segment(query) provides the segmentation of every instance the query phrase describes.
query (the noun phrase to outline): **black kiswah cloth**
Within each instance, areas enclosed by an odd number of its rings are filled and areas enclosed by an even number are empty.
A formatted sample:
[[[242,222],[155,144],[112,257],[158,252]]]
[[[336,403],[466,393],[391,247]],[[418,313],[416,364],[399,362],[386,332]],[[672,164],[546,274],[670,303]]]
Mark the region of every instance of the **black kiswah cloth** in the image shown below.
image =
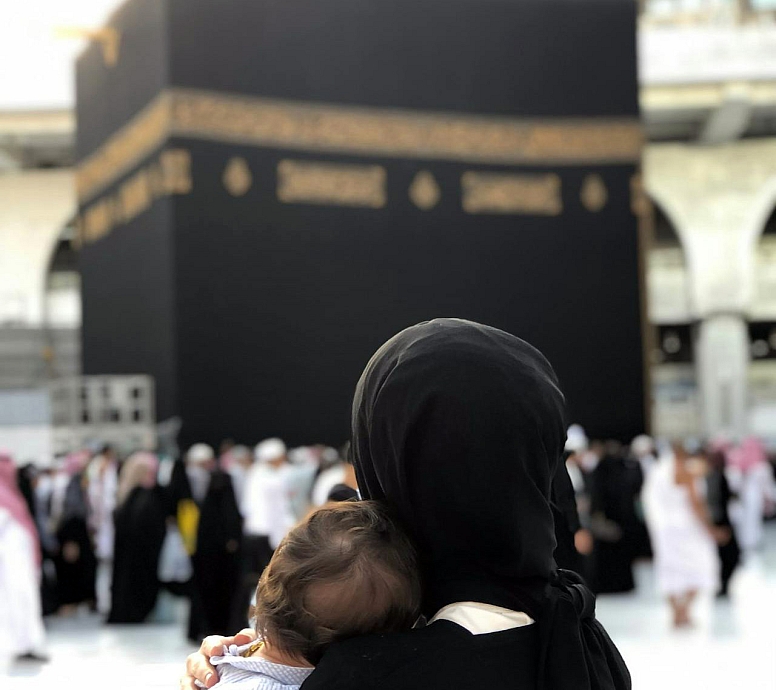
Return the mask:
[[[368,363],[357,387],[352,413],[353,453],[359,487],[363,498],[381,500],[392,506],[419,547],[424,585],[424,613],[429,617],[446,604],[461,601],[475,601],[527,612],[537,623],[540,642],[539,687],[543,690],[620,690],[632,687],[625,662],[595,616],[595,598],[577,574],[557,569],[553,557],[555,544],[550,485],[562,456],[565,442],[565,401],[552,366],[538,350],[518,338],[494,328],[458,319],[437,319],[405,329],[382,346]]]

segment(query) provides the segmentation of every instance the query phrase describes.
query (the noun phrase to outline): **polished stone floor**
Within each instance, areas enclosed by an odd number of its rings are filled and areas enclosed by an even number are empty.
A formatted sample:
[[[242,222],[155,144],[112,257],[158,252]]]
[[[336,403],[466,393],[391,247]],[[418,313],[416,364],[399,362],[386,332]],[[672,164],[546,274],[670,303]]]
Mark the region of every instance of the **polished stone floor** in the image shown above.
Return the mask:
[[[630,667],[636,690],[692,690],[776,690],[776,523],[768,527],[766,549],[750,558],[736,576],[730,603],[699,602],[696,628],[677,633],[669,628],[667,609],[655,594],[650,565],[637,565],[638,592],[626,595],[601,597],[598,604],[598,614],[617,643]],[[0,679],[0,688],[14,690],[52,690],[56,688],[99,688],[106,690],[161,688],[175,690],[185,657],[192,649],[184,640],[182,623],[159,623],[131,627],[102,625],[97,617],[83,614],[67,619],[56,619],[48,622],[50,663],[41,665],[18,663],[11,668],[11,678]],[[183,611],[179,608],[170,615],[182,619]]]

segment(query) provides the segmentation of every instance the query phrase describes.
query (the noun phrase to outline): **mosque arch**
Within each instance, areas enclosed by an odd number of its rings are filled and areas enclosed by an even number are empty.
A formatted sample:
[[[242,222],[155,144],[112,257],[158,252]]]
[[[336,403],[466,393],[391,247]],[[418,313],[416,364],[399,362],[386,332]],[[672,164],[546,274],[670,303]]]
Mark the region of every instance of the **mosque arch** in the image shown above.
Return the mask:
[[[646,257],[648,302],[650,322],[659,327],[666,324],[683,324],[691,322],[690,305],[690,287],[687,254],[680,235],[671,217],[662,204],[653,202],[654,214],[654,229],[651,246]]]
[[[749,325],[751,356],[753,361],[766,360],[776,360],[776,198],[760,227],[751,250],[754,254],[753,269],[754,288],[752,302],[749,312]]]
[[[653,199],[654,219],[653,245],[659,247],[663,246],[670,247],[674,247],[678,246],[684,255],[684,246],[681,237],[677,231],[677,227],[673,220],[662,204]]]
[[[80,273],[78,267],[75,221],[71,218],[61,226],[61,230],[54,239],[44,269],[43,289],[44,309],[44,327],[48,329],[56,328],[79,329],[81,324],[80,299]]]

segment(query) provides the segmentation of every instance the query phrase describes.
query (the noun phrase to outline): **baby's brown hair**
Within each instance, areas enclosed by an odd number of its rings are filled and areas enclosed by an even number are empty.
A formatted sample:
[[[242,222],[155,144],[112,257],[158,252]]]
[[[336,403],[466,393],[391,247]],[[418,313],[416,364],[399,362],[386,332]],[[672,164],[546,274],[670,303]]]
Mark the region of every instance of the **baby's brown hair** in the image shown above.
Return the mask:
[[[257,632],[278,650],[317,664],[327,647],[336,640],[363,634],[409,630],[419,616],[421,589],[415,550],[409,539],[384,507],[375,501],[359,501],[326,506],[316,511],[289,533],[281,543],[259,581],[254,610]]]

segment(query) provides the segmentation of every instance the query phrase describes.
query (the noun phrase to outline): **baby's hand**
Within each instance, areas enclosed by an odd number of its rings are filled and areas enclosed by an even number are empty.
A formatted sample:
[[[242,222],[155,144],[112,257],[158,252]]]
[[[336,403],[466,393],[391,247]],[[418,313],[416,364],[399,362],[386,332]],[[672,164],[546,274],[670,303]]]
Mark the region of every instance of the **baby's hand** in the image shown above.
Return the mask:
[[[186,661],[186,674],[180,678],[179,690],[198,690],[203,687],[210,688],[218,682],[218,676],[216,670],[210,663],[210,658],[214,656],[220,656],[233,644],[240,646],[256,640],[256,632],[251,629],[244,629],[233,637],[211,636],[204,638],[199,650],[189,655]]]

